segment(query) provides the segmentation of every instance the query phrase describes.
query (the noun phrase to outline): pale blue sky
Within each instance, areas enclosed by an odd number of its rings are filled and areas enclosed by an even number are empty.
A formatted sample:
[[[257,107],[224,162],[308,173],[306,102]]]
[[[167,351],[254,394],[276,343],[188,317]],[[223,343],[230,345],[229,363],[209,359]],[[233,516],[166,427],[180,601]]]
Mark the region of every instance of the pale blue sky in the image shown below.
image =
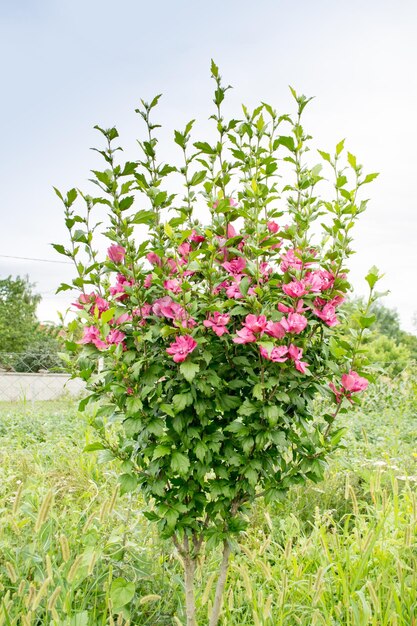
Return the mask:
[[[360,294],[364,289],[363,275],[374,262],[387,274],[382,288],[392,290],[385,303],[398,308],[405,328],[412,329],[411,318],[417,307],[416,291],[417,201],[413,184],[416,176],[417,113],[417,3],[413,0],[392,1],[276,0],[155,1],[61,0],[0,1],[0,49],[2,89],[0,108],[2,127],[0,254],[59,260],[48,244],[65,240],[61,208],[50,187],[84,186],[90,168],[97,164],[89,147],[98,144],[94,124],[117,125],[132,158],[136,158],[135,139],[140,133],[140,123],[133,111],[139,100],[164,91],[158,119],[167,127],[161,141],[164,148],[174,127],[179,128],[190,118],[206,119],[211,113],[210,57],[214,57],[227,81],[235,86],[228,100],[228,110],[238,117],[241,101],[251,105],[262,99],[285,111],[291,106],[287,84],[316,97],[304,119],[319,148],[330,149],[343,137],[368,171],[381,171],[380,178],[367,189],[372,201],[355,234],[356,254],[351,263],[353,283]],[[66,307],[69,297],[52,295],[58,283],[72,275],[66,265],[18,261],[0,257],[0,275],[28,273],[44,296],[38,312],[41,319],[56,319],[55,310]]]

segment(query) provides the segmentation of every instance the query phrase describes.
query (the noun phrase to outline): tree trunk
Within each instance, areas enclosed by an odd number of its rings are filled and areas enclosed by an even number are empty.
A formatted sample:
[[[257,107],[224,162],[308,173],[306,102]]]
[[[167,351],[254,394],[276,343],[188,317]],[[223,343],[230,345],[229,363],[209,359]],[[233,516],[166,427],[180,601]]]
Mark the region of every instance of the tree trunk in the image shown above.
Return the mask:
[[[217,626],[219,621],[222,604],[224,590],[226,581],[231,550],[229,542],[226,539],[224,543],[223,555],[219,573],[219,577],[217,582],[214,603],[210,618],[209,626]]]
[[[188,554],[183,557],[184,563],[185,585],[186,614],[187,626],[197,626],[194,587],[194,580],[196,565],[196,560]]]

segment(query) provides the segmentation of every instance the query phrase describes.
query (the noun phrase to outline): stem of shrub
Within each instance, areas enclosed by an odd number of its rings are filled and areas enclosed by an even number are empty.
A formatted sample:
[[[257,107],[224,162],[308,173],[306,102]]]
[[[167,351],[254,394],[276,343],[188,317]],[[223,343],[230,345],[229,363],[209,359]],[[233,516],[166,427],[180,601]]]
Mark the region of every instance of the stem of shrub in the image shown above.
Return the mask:
[[[212,612],[210,618],[209,626],[217,626],[219,621],[220,614],[228,569],[229,563],[229,559],[231,552],[231,548],[229,542],[225,539],[224,544],[223,555],[219,573],[219,577],[217,583],[215,597]]]
[[[183,556],[184,563],[185,585],[186,615],[187,626],[197,626],[194,587],[194,580],[196,565],[196,560],[192,558],[189,554]]]

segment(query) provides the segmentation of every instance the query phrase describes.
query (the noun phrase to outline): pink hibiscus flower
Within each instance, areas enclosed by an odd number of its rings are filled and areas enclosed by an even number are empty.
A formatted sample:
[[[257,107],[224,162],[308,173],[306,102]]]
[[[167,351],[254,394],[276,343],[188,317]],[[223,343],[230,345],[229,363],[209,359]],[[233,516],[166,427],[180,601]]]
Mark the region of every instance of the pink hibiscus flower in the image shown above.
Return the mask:
[[[205,239],[205,237],[201,235],[198,234],[195,229],[193,229],[189,238],[189,240],[195,243],[202,243]]]
[[[216,335],[220,337],[224,334],[229,332],[226,326],[230,320],[230,316],[227,314],[222,314],[216,311],[206,320],[204,320],[203,325],[207,328],[211,328]]]
[[[299,334],[304,330],[308,323],[307,319],[304,315],[297,313],[289,313],[286,319],[284,316],[280,321],[280,323],[286,332],[295,334]]]
[[[176,294],[180,292],[181,292],[181,282],[177,279],[169,279],[164,281],[164,288]]]
[[[119,345],[119,344],[123,342],[126,336],[124,333],[117,329],[112,329],[109,333],[106,338],[107,344]]]
[[[300,251],[296,249],[290,249],[281,256],[281,261],[280,268],[282,272],[286,272],[290,269],[300,270],[303,266],[303,262],[299,255],[300,255]]]
[[[226,269],[228,273],[234,275],[241,275],[246,266],[246,260],[242,257],[238,257],[232,260],[222,263],[222,266]]]
[[[276,362],[285,362],[288,358],[288,348],[285,346],[277,346],[272,349],[270,354],[267,349],[260,345],[260,353],[262,357],[271,361]]]
[[[190,335],[178,336],[172,344],[166,349],[166,352],[172,356],[174,361],[178,363],[185,361],[186,357],[197,347],[197,343]]]
[[[273,220],[271,220],[267,222],[267,227],[269,231],[270,232],[274,234],[278,232],[280,227],[279,227],[278,223]]]
[[[276,322],[268,321],[266,326],[265,329],[266,334],[273,337],[280,339],[284,337],[286,331],[283,327],[280,322]]]
[[[282,290],[283,290],[285,294],[293,298],[299,298],[303,296],[307,293],[305,286],[302,281],[295,280],[291,282],[282,286]]]
[[[294,361],[295,366],[297,370],[304,374],[308,366],[308,362],[301,361],[303,354],[303,349],[299,348],[292,344],[288,347],[288,354],[290,358]]]
[[[160,256],[153,252],[151,252],[146,255],[147,260],[153,265],[163,266],[162,265],[162,259]]]
[[[124,247],[120,245],[116,244],[113,244],[108,248],[107,253],[109,260],[113,262],[114,263],[120,263],[124,261],[126,251]]]
[[[233,342],[237,344],[243,344],[252,343],[256,341],[256,335],[245,326],[243,328],[237,331],[237,337],[233,337]]]
[[[93,326],[85,326],[83,329],[83,336],[79,343],[83,344],[87,344],[92,343],[97,349],[102,350],[107,348],[107,344],[100,338],[100,331],[97,327]]]
[[[350,371],[350,372],[342,375],[341,380],[342,386],[345,390],[353,393],[360,392],[367,389],[369,383],[367,379],[358,375],[355,371]]]
[[[330,303],[325,304],[322,309],[314,308],[313,313],[318,317],[323,320],[327,326],[332,327],[336,325],[340,322],[339,321],[336,315],[336,311],[334,306]]]

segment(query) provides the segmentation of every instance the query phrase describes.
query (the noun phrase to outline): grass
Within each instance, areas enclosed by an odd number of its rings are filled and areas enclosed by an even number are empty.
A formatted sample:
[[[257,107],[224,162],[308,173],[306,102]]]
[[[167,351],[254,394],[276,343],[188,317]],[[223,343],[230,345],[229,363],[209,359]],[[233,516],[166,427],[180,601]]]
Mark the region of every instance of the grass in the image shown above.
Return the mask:
[[[392,383],[386,380],[370,390],[362,410],[350,414],[345,448],[336,454],[323,484],[294,489],[286,502],[267,508],[260,504],[253,510],[251,532],[244,536],[241,551],[233,557],[223,611],[223,625],[286,626],[417,626],[417,437],[417,376],[410,372]],[[86,454],[81,451],[94,438],[72,404],[71,403],[2,404],[0,414],[0,626],[99,626],[103,625],[176,626],[184,623],[181,570],[170,545],[159,542],[152,525],[141,515],[143,506],[140,498],[118,494],[116,466],[103,462],[100,453]],[[206,555],[204,578],[198,578],[198,602],[200,623],[205,624],[213,592],[213,577],[219,554]]]

